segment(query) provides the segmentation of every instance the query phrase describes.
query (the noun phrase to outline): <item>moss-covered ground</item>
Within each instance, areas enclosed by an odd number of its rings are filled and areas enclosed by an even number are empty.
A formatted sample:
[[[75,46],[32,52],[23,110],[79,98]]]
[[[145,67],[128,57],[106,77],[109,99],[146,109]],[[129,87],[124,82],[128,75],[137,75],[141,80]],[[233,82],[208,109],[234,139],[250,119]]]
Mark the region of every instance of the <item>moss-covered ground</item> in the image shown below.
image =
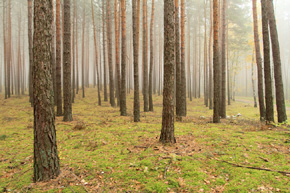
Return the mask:
[[[78,95],[73,106],[73,115],[74,121],[70,123],[63,122],[61,117],[56,118],[57,139],[62,173],[58,178],[46,183],[32,183],[33,169],[33,110],[30,106],[27,96],[19,97],[13,97],[5,101],[1,94],[0,104],[0,192],[160,192],[290,192],[290,175],[278,173],[277,171],[290,171],[290,130],[288,125],[268,126],[259,122],[258,110],[248,103],[236,102],[227,107],[227,114],[231,116],[240,113],[242,117],[223,120],[220,124],[211,124],[212,111],[203,105],[203,99],[196,99],[187,102],[188,116],[175,124],[175,131],[177,143],[173,145],[163,145],[158,142],[161,126],[162,104],[162,97],[154,96],[154,112],[141,113],[141,123],[133,123],[133,93],[127,96],[128,117],[120,117],[118,108],[111,108],[108,102],[103,102],[101,107],[97,105],[97,93],[95,89],[86,89],[86,99]],[[273,170],[273,172],[241,167],[232,164]]]

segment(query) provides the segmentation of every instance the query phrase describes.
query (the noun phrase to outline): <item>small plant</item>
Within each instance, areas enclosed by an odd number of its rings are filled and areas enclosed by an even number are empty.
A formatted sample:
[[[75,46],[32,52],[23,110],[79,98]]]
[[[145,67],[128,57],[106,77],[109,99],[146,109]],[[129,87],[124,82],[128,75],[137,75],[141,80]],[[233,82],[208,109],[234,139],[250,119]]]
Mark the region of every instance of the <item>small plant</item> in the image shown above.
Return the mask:
[[[86,127],[85,123],[81,122],[79,122],[71,129],[75,130],[79,130],[78,131],[86,129]]]
[[[0,140],[4,140],[8,137],[6,135],[0,135]]]

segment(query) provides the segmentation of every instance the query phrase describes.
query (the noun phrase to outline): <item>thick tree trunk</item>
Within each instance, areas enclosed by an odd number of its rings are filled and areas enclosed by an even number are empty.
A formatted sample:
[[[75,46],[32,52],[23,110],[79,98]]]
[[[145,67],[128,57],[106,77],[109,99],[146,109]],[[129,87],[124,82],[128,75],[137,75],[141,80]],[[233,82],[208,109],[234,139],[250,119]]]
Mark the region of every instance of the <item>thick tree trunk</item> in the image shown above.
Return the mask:
[[[276,98],[276,102],[278,117],[278,122],[281,123],[287,121],[287,117],[285,104],[284,93],[284,88],[283,84],[282,71],[280,53],[280,48],[278,34],[276,23],[276,20],[274,11],[273,0],[268,0],[268,12],[269,22],[271,37],[272,52],[274,64],[274,70],[275,84]]]
[[[147,17],[147,0],[143,0],[143,69],[144,67],[143,72],[143,92],[144,108],[144,112],[148,112],[149,110],[148,85],[148,42]]]
[[[140,0],[138,0],[133,0],[132,6],[133,14],[132,13],[133,19],[133,37],[134,57],[134,122],[139,122],[140,120],[140,108],[139,89],[139,27],[140,7]],[[137,1],[139,2],[137,3],[136,1]],[[136,5],[136,3],[137,4],[137,8]]]
[[[150,33],[150,63],[149,80],[149,111],[153,112],[153,98],[152,94],[153,88],[153,74],[154,56],[153,48],[154,24],[154,16],[155,4],[155,0],[152,0],[152,9],[151,16]]]
[[[112,107],[114,107],[116,106],[115,102],[114,93],[114,81],[113,72],[112,49],[112,40],[111,23],[111,12],[110,1],[107,1],[107,28],[108,52],[109,69],[109,73],[110,95],[110,103]]]
[[[162,127],[159,141],[163,143],[176,143],[176,140],[174,136],[174,77],[175,55],[175,48],[174,17],[174,11],[175,9],[174,4],[174,0],[164,0],[164,80],[163,103]]]
[[[51,33],[52,17],[52,9],[51,0],[34,0],[34,33],[33,50],[34,54],[33,71],[33,80],[34,112],[34,176],[33,178],[34,182],[41,181],[47,181],[58,176],[60,172],[59,159],[57,149],[55,124],[54,103],[53,86],[51,74],[52,69],[51,60],[51,51],[52,37]]]
[[[273,99],[271,71],[270,55],[270,51],[269,32],[269,26],[268,15],[267,4],[267,0],[261,0],[262,10],[262,23],[263,35],[264,55],[264,70],[265,88],[266,108],[266,121],[270,122],[274,122],[274,116]]]
[[[125,116],[127,115],[126,100],[126,70],[127,60],[126,35],[126,0],[121,0],[121,18],[122,36],[122,47],[121,70],[122,75],[121,78],[121,90],[119,90],[120,92],[120,108],[121,116]]]
[[[186,116],[187,112],[186,103],[186,80],[185,63],[185,0],[181,0],[181,96],[181,104],[180,102],[181,110],[181,116]]]
[[[64,94],[63,99],[64,97],[64,121],[68,122],[73,120],[72,115],[72,106],[71,95],[72,91],[71,86],[71,23],[70,4],[70,0],[64,0],[64,35],[63,42],[64,40],[63,55],[63,88]]]
[[[213,122],[215,123],[219,123],[220,121],[220,96],[220,86],[221,82],[220,75],[220,67],[219,48],[219,16],[218,12],[219,8],[218,4],[218,0],[213,0],[213,23],[214,35],[213,55],[214,75],[214,103]]]

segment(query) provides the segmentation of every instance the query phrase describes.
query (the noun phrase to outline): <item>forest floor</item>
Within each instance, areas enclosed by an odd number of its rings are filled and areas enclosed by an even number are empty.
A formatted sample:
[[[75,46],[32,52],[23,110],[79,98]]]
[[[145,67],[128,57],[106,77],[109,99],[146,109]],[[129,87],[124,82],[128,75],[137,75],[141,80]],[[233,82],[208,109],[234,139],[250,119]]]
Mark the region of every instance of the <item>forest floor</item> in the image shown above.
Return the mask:
[[[163,145],[158,142],[161,126],[162,104],[162,97],[154,96],[154,112],[141,113],[141,123],[133,123],[133,94],[127,96],[128,117],[119,117],[119,108],[111,108],[108,102],[103,102],[101,107],[97,106],[97,91],[93,89],[86,89],[86,98],[82,99],[80,95],[77,96],[76,102],[73,106],[73,115],[74,121],[70,123],[63,122],[61,117],[56,118],[57,141],[61,165],[61,174],[58,178],[46,183],[32,183],[33,169],[33,110],[28,102],[28,97],[13,97],[7,100],[0,98],[0,192],[161,192],[290,192],[290,175],[279,171],[290,172],[290,130],[289,125],[264,125],[259,122],[258,109],[247,103],[235,102],[227,108],[227,114],[231,116],[239,113],[243,116],[236,119],[232,118],[224,120],[219,124],[211,123],[212,111],[203,105],[203,99],[195,99],[187,104],[188,116],[175,124],[175,131],[177,143],[173,145]],[[266,171],[260,169],[268,169],[273,171]]]

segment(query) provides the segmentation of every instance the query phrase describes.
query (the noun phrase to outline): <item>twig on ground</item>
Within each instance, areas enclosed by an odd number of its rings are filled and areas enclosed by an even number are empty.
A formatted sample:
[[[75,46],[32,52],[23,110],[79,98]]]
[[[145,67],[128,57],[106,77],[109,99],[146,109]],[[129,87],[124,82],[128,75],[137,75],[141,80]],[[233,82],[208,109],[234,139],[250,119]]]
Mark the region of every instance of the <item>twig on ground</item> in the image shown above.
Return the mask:
[[[258,167],[246,166],[241,165],[229,162],[223,160],[215,159],[217,160],[221,162],[222,162],[232,165],[232,166],[244,168],[258,170],[271,172],[275,172],[285,175],[290,175],[290,172],[284,171],[274,170],[263,168]]]

